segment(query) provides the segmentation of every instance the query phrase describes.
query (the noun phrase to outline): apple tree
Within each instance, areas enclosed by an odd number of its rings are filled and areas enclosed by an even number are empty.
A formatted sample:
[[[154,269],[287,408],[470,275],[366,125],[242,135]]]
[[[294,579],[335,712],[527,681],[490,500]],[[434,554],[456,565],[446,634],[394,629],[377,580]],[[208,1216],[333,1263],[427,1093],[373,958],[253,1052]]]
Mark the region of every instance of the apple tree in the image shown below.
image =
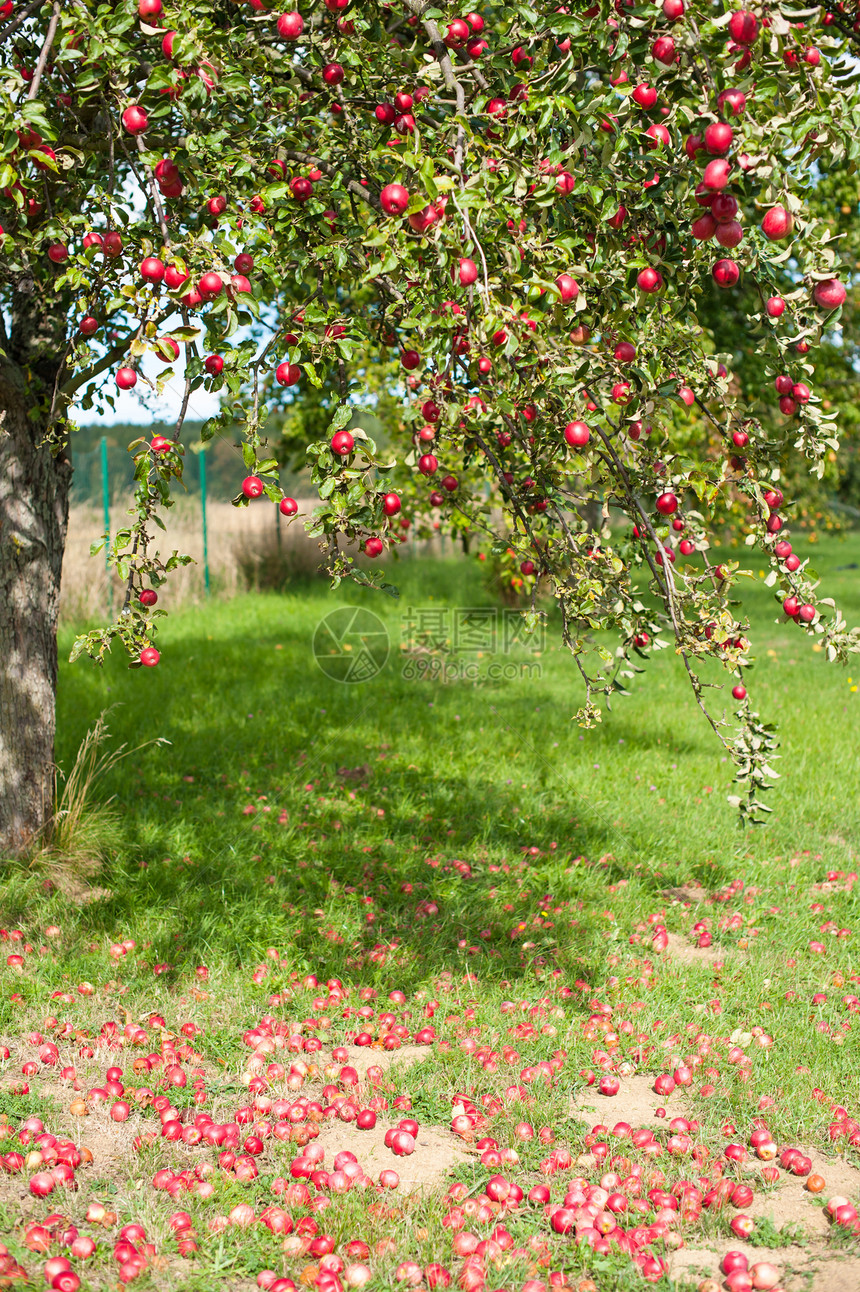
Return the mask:
[[[760,812],[776,738],[746,689],[753,648],[731,595],[742,570],[708,558],[712,519],[728,490],[744,497],[751,543],[769,560],[777,615],[843,662],[860,641],[790,546],[792,499],[782,487],[786,461],[817,475],[838,445],[836,407],[824,408],[814,381],[816,345],[838,329],[848,283],[838,240],[807,202],[819,178],[860,154],[856,16],[850,4],[723,0],[498,0],[469,14],[421,0],[312,0],[287,13],[260,0],[10,0],[0,5],[0,188],[2,329],[0,347],[0,850],[19,850],[42,829],[51,802],[57,609],[67,517],[71,410],[109,405],[116,389],[163,385],[177,370],[185,384],[173,434],[133,444],[137,480],[130,522],[108,538],[110,558],[127,588],[116,621],[81,638],[74,649],[98,659],[118,644],[134,666],[155,667],[162,588],[183,556],[159,546],[159,523],[184,470],[183,421],[198,386],[222,393],[222,412],[204,434],[239,425],[236,505],[264,494],[289,517],[296,507],[282,496],[266,427],[282,400],[308,389],[332,390],[330,425],[307,453],[320,500],[307,524],[326,546],[332,576],[382,584],[372,560],[397,541],[404,512],[485,533],[515,551],[524,579],[551,587],[581,680],[580,722],[590,724],[652,650],[667,645],[679,655],[701,709],[736,763],[737,802],[748,819]],[[714,291],[737,303],[780,414],[760,419],[733,379],[731,351],[718,348],[702,302]],[[382,364],[404,411],[394,457],[346,424]],[[702,679],[709,660],[726,670],[727,692]],[[706,443],[688,430],[690,413],[712,429]],[[362,543],[360,560],[343,551],[343,538]]]

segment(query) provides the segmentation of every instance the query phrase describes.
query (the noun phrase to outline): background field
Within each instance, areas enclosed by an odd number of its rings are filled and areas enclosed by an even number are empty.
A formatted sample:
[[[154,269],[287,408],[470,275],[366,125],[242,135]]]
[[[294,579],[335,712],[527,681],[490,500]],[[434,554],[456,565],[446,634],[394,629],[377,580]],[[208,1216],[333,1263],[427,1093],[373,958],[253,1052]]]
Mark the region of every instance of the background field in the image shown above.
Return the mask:
[[[611,871],[658,885],[693,877],[717,884],[744,858],[762,864],[797,853],[819,854],[827,865],[840,865],[857,845],[860,808],[856,786],[860,659],[854,672],[829,666],[802,633],[777,620],[772,593],[756,581],[740,585],[759,661],[746,680],[756,708],[780,723],[782,777],[769,797],[774,816],[765,828],[742,834],[725,802],[731,768],[692,700],[682,668],[669,651],[658,654],[601,727],[584,733],[571,718],[582,701],[575,669],[550,620],[538,678],[481,684],[405,680],[397,654],[402,615],[411,607],[489,605],[477,561],[402,562],[391,570],[402,591],[400,602],[355,588],[332,593],[325,584],[299,586],[293,592],[216,600],[170,616],[162,633],[163,662],[156,671],[129,671],[121,658],[110,659],[102,672],[84,663],[62,667],[59,694],[59,759],[67,767],[86,729],[101,709],[113,705],[109,724],[117,740],[135,744],[161,736],[172,743],[137,754],[102,787],[122,806],[123,849],[109,876],[116,902],[139,892],[141,860],[160,868],[163,856],[191,854],[213,879],[236,885],[231,929],[207,929],[206,936],[244,947],[243,905],[252,907],[262,941],[284,928],[279,894],[259,883],[271,862],[290,860],[276,887],[297,883],[296,864],[313,860],[318,892],[320,863],[345,883],[355,857],[342,844],[388,848],[407,880],[424,861],[411,855],[433,848],[511,858],[522,847],[536,845],[544,855],[535,872],[553,875],[552,840],[563,855],[612,856]],[[368,683],[346,686],[328,681],[312,659],[312,632],[323,616],[342,604],[365,605],[386,621],[394,648],[385,671]],[[818,544],[814,559],[827,587],[854,623],[860,616],[860,539]],[[319,837],[328,813],[314,810],[308,827],[309,783],[339,784],[338,768],[371,768],[356,799],[340,802],[346,819],[338,834]],[[189,955],[202,932],[199,914],[160,911],[168,941],[179,929]],[[201,877],[178,869],[173,878],[178,896]],[[252,820],[242,812],[263,794],[271,811]],[[287,828],[273,824],[282,809],[290,816]]]

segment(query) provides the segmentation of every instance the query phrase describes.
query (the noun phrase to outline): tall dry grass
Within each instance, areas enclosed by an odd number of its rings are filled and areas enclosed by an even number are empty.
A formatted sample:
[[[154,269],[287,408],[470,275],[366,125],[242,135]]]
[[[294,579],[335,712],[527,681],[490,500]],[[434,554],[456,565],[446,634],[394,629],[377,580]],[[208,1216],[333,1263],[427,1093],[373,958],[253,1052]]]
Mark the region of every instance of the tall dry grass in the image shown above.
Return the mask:
[[[132,748],[124,743],[113,749],[105,748],[111,736],[106,724],[109,711],[105,709],[87,732],[78,750],[73,766],[66,776],[56,768],[53,813],[31,858],[31,864],[43,867],[52,883],[76,898],[87,892],[85,881],[92,877],[107,858],[121,843],[120,815],[110,799],[103,801],[99,794],[100,781],[123,759],[151,745],[170,743],[160,737]]]
[[[210,502],[207,507],[210,589],[213,596],[228,597],[249,589],[279,589],[293,581],[321,576],[322,555],[318,540],[307,536],[301,517],[310,513],[315,500],[299,500],[299,516],[290,522],[282,518],[279,530],[276,510],[268,500],[239,509],[226,502]],[[103,552],[90,556],[90,543],[103,532],[102,512],[88,503],[71,507],[61,589],[61,622],[78,625],[104,619],[110,608],[110,586]],[[205,598],[202,521],[198,497],[180,500],[164,517],[167,532],[157,531],[156,548],[167,556],[174,550],[191,555],[196,563],[177,569],[169,578],[169,606],[190,605]],[[411,539],[400,550],[401,557],[456,554],[458,548],[437,538],[429,542],[413,543]],[[113,576],[113,606],[120,604],[124,589]],[[126,518],[116,506],[110,517],[114,531]]]
[[[279,542],[274,508],[269,502],[238,509],[227,503],[217,502],[207,505],[209,571],[211,595],[231,596],[249,587],[249,573],[255,569],[260,573],[271,561],[271,553],[285,552],[299,574],[311,575],[318,567],[320,554],[316,540],[309,538],[300,522],[281,521]],[[103,516],[98,509],[87,504],[71,507],[61,589],[61,621],[79,623],[103,618],[108,613],[110,588],[103,551],[90,557],[90,543],[103,532]],[[174,550],[191,555],[195,563],[175,571],[170,578],[170,604],[186,606],[204,598],[203,534],[199,498],[182,500],[164,516],[166,532],[158,531],[154,546],[164,555]],[[122,596],[123,590],[117,578],[113,578],[114,604]],[[115,508],[110,518],[114,529],[123,522],[123,515]],[[271,581],[260,578],[255,583],[272,586]],[[310,502],[299,505],[302,512],[310,510]]]

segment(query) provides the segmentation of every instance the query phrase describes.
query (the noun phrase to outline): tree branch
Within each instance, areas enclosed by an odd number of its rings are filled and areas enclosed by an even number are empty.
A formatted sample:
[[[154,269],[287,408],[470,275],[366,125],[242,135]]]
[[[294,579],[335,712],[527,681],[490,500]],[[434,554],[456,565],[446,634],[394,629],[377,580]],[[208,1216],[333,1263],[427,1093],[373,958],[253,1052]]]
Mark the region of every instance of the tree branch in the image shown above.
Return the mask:
[[[43,4],[45,0],[32,0],[17,17],[0,30],[0,43],[2,43],[16,34],[22,28],[25,23]]]
[[[32,80],[28,89],[26,100],[31,101],[35,99],[39,91],[41,81],[47,61],[55,36],[61,12],[59,0],[55,0],[52,15]]]
[[[290,160],[315,166],[330,178],[341,174],[340,169],[314,154],[298,150],[280,149],[284,156]],[[348,191],[359,197],[364,202],[381,213],[382,209],[378,199],[356,180],[349,179],[345,181]]]
[[[109,368],[126,353],[129,343],[139,332],[139,327],[129,333],[108,350],[103,357],[61,388],[60,393],[64,398],[68,398]],[[163,312],[151,321],[157,326],[168,316],[168,312]]]

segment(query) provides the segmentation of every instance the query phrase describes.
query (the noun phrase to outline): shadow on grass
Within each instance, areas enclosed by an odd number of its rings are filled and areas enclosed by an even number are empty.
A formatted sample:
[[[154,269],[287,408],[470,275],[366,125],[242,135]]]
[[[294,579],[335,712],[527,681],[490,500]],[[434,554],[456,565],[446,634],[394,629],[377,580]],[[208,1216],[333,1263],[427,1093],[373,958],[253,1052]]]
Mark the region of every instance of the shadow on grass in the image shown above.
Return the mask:
[[[357,965],[384,978],[395,961],[405,983],[458,967],[506,980],[556,966],[581,978],[606,948],[599,916],[607,883],[637,883],[647,910],[659,908],[661,885],[693,876],[720,882],[743,847],[722,795],[728,772],[672,658],[656,658],[600,727],[584,734],[570,718],[582,699],[566,652],[547,646],[540,677],[485,686],[416,684],[403,677],[396,649],[386,670],[372,682],[349,688],[326,679],[314,661],[310,642],[319,619],[343,603],[371,605],[393,627],[401,611],[396,602],[352,591],[340,599],[319,588],[297,595],[243,597],[174,616],[164,629],[159,669],[131,671],[116,657],[101,672],[81,664],[62,668],[59,711],[60,761],[68,767],[86,729],[102,709],[115,704],[109,723],[117,743],[167,737],[171,747],[145,752],[102,785],[103,796],[114,795],[123,816],[124,846],[99,879],[112,895],[75,914],[82,939],[134,937],[151,958],[180,968],[220,957],[245,964],[264,960],[269,946],[288,953],[288,966],[341,975]],[[454,563],[403,563],[404,600],[481,605],[487,598],[476,571]],[[47,919],[36,878],[9,887],[3,922]],[[789,818],[774,851],[811,835]],[[823,709],[837,693],[815,680]]]

